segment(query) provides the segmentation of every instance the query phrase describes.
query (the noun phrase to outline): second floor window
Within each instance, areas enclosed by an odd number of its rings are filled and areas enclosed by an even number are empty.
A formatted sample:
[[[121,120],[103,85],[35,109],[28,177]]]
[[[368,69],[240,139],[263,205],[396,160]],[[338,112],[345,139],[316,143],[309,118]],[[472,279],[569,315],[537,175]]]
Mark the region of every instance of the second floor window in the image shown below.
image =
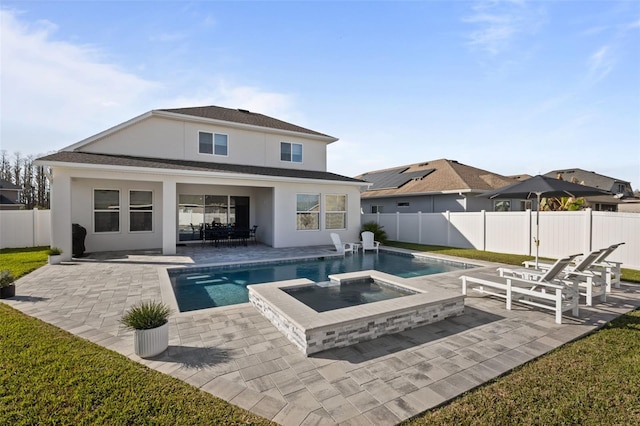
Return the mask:
[[[215,133],[203,132],[199,132],[199,153],[204,154],[212,154],[222,156],[228,156],[228,135]]]
[[[302,144],[283,142],[281,142],[281,161],[293,162],[298,163],[302,163]]]

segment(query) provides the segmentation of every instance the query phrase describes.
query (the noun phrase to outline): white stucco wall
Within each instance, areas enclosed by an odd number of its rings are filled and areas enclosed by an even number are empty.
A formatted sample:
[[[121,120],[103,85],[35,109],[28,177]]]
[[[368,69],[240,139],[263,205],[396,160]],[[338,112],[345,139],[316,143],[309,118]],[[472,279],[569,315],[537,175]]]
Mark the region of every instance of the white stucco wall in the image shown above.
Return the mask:
[[[238,164],[306,170],[326,171],[326,149],[327,141],[305,136],[304,134],[279,134],[268,131],[250,130],[211,124],[201,121],[195,122],[151,116],[95,141],[84,145],[80,149],[85,152],[160,158],[164,158],[232,164]],[[199,131],[228,135],[228,156],[223,156],[199,153]],[[294,163],[280,160],[280,142],[298,143],[303,145],[303,163]]]
[[[71,258],[71,223],[78,223],[87,229],[85,244],[87,252],[162,248],[165,255],[174,253],[177,240],[177,195],[182,193],[220,195],[247,196],[250,200],[250,225],[258,225],[258,240],[274,247],[288,247],[330,244],[329,232],[337,232],[344,241],[357,241],[360,227],[360,209],[359,186],[352,183],[317,181],[303,183],[286,181],[279,177],[274,178],[245,176],[214,176],[210,174],[164,171],[118,168],[97,169],[79,164],[77,167],[53,167],[52,198],[52,245],[60,247],[65,251],[64,259]],[[297,193],[338,194],[347,194],[348,205],[347,230],[326,230],[324,224],[324,199],[319,230],[307,231],[296,231],[296,197]],[[120,191],[120,231],[116,233],[95,233],[93,223],[93,189],[116,189]],[[129,232],[128,190],[153,190],[154,226],[151,232]],[[165,194],[174,200],[165,203]]]
[[[359,241],[360,221],[360,195],[359,188],[354,186],[306,184],[283,184],[275,188],[274,202],[275,206],[275,234],[274,247],[292,247],[310,245],[324,245],[331,244],[330,233],[334,232],[340,235],[342,240],[346,242]],[[296,197],[298,193],[313,194],[321,194],[320,230],[296,230]],[[325,194],[347,194],[347,229],[335,230],[325,228],[324,211],[324,199]]]
[[[86,228],[87,232],[85,242],[86,252],[94,252],[119,250],[125,247],[132,249],[162,248],[162,184],[158,182],[130,181],[76,178],[72,180],[72,196],[71,219],[72,223],[77,223]],[[115,189],[120,191],[120,232],[108,233],[96,233],[94,229],[93,210],[93,189]],[[149,232],[129,232],[129,190],[149,190],[153,192],[153,230]]]

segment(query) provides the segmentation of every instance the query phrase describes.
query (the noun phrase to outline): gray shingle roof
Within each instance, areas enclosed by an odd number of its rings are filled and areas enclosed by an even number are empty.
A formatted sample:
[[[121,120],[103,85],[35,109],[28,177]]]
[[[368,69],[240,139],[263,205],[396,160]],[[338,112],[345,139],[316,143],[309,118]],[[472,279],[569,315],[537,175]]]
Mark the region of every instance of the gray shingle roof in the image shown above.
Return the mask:
[[[398,187],[377,189],[374,187],[361,193],[361,198],[427,193],[435,193],[445,191],[485,191],[500,188],[515,182],[514,179],[463,164],[453,160],[440,159],[422,163],[418,163],[390,169],[369,172],[355,177],[363,180],[368,181],[368,175],[373,175],[393,170],[398,175],[397,180],[403,175],[407,175],[411,177]]]
[[[360,180],[328,172],[301,170],[245,165],[228,164],[182,160],[141,157],[88,153],[69,151],[62,151],[40,158],[36,161],[50,163],[55,162],[132,167],[136,167],[173,170],[186,170],[208,172],[287,177],[305,179],[329,180],[347,182],[361,182]]]
[[[0,189],[7,190],[22,190],[22,188],[4,179],[0,179]]]
[[[331,136],[289,123],[267,116],[246,110],[240,109],[232,109],[215,106],[202,106],[200,107],[192,107],[169,109],[164,109],[156,110],[165,112],[212,119],[263,127],[308,134],[336,139]]]

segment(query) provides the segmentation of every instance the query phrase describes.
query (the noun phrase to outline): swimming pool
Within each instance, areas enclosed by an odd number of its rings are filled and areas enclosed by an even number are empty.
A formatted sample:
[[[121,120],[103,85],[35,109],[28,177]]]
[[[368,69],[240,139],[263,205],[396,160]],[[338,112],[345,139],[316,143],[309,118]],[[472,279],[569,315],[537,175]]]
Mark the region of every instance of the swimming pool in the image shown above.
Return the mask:
[[[366,270],[376,270],[404,278],[456,271],[474,266],[467,264],[441,261],[431,258],[413,256],[409,254],[380,251],[380,253],[371,253],[334,257],[325,257],[310,259],[213,267],[205,267],[170,269],[168,273],[180,312],[245,303],[249,301],[247,285],[301,278],[306,278],[316,282],[328,281],[328,275]]]

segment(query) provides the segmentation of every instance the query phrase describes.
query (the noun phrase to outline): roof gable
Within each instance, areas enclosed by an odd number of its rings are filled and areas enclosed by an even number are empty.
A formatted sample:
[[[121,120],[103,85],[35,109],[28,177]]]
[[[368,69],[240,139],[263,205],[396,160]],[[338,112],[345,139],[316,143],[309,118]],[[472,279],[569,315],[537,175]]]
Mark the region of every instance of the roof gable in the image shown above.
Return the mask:
[[[203,106],[199,107],[193,107],[153,110],[157,111],[209,119],[274,129],[308,134],[318,136],[328,137],[331,138],[331,136],[277,119],[261,114],[242,109],[233,109],[216,106]]]

